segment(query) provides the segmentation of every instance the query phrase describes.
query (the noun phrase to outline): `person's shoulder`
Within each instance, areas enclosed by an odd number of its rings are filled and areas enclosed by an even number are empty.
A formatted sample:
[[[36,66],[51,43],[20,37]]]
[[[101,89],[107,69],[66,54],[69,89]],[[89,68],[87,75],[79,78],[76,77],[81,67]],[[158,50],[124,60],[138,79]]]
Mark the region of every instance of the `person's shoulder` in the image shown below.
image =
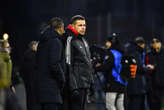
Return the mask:
[[[54,39],[61,37],[56,31],[50,28],[48,29],[42,34],[40,38],[40,42],[48,42]]]
[[[114,56],[112,52],[110,51],[112,50],[106,50],[106,56],[110,57],[110,58],[114,59]]]
[[[48,43],[50,46],[58,46],[56,45],[61,46],[62,44],[62,43],[61,39],[57,38],[53,38],[49,40]]]
[[[65,31],[64,36],[73,36],[73,32],[69,29],[67,28]]]

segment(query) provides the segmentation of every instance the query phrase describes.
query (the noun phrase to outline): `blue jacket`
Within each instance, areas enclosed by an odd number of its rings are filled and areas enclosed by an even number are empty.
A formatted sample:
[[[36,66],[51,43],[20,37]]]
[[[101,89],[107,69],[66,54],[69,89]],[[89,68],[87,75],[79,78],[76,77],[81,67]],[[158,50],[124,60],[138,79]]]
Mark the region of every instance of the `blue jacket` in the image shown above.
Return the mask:
[[[114,58],[114,66],[112,70],[112,76],[113,76],[115,81],[118,82],[123,85],[127,85],[127,82],[123,81],[120,75],[120,74],[122,67],[121,61],[122,57],[122,53],[116,50],[111,49],[110,52],[113,54]]]
[[[104,61],[102,65],[95,70],[100,71],[104,73],[104,78],[103,82],[105,86],[105,92],[124,92],[125,90],[125,86],[127,83],[128,82],[124,82],[121,78],[120,73],[122,68],[121,61],[122,57],[122,53],[119,51],[115,49],[112,49],[107,51],[107,55],[105,56]]]

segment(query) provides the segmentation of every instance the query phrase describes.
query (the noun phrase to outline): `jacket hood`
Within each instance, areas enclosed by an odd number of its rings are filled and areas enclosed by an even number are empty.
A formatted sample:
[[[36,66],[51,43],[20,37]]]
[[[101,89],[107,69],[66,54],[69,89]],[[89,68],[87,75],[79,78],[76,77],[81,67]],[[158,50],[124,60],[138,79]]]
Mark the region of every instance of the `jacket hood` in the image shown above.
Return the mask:
[[[40,38],[40,42],[43,42],[53,38],[59,37],[60,36],[56,31],[51,28],[47,28],[41,35]]]
[[[65,40],[68,36],[74,36],[74,38],[80,38],[84,37],[84,35],[80,35],[75,29],[72,29],[74,28],[70,25],[69,24],[65,31],[64,38],[65,36]]]
[[[77,35],[79,35],[79,33],[69,24],[67,28],[69,30],[74,34]]]

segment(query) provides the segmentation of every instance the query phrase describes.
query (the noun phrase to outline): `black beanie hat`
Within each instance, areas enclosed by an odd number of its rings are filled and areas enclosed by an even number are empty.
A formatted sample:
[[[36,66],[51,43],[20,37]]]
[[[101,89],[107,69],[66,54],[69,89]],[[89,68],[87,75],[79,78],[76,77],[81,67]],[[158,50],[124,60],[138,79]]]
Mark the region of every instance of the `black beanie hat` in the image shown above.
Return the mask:
[[[118,40],[118,34],[114,33],[112,33],[112,35],[108,37],[106,41],[108,41],[112,43],[113,44],[117,42]]]

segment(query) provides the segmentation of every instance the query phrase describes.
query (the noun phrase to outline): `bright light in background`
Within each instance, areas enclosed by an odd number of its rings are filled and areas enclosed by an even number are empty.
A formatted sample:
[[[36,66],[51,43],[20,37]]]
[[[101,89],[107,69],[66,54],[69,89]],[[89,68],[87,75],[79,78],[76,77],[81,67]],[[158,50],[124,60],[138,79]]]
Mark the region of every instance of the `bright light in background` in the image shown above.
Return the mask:
[[[113,36],[116,36],[116,33],[112,33]]]
[[[9,36],[7,33],[4,33],[3,35],[3,39],[6,40],[8,40]]]

